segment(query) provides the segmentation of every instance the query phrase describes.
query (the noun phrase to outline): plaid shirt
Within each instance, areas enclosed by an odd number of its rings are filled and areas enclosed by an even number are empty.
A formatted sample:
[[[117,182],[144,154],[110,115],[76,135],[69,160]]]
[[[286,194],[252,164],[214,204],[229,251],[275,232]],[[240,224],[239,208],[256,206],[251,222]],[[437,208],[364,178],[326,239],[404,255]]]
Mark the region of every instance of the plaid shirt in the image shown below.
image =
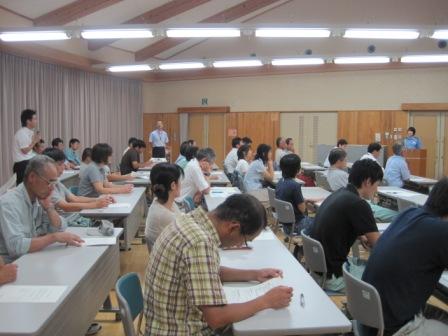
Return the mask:
[[[189,335],[214,335],[213,331],[203,319],[202,313],[198,307],[204,305],[223,305],[227,303],[219,275],[220,264],[219,249],[220,241],[217,232],[212,223],[201,207],[194,211],[180,217],[171,225],[164,230],[157,240],[152,251],[146,275],[145,288],[145,308],[146,324],[145,335],[170,335],[174,336]]]

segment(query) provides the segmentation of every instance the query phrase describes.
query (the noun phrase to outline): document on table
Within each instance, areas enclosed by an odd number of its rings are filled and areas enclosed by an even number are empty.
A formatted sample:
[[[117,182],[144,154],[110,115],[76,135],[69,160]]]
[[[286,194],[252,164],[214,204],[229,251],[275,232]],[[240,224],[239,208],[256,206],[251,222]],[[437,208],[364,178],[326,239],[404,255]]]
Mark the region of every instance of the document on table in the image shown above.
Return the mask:
[[[224,290],[228,304],[238,303],[242,303],[250,301],[255,299],[263,295],[272,289],[282,284],[282,279],[278,277],[253,286],[241,287],[224,286]]]
[[[84,241],[83,246],[92,246],[111,245],[115,245],[117,241],[117,238],[113,236],[103,236],[101,237],[86,237],[82,238]]]
[[[217,187],[213,187],[210,192],[210,196],[216,198],[226,198],[230,196],[231,195],[239,193],[239,192],[236,188],[230,187],[223,187],[221,188]]]
[[[410,192],[405,190],[401,191],[401,190],[399,191],[389,191],[385,192],[386,194],[395,195],[393,196],[409,197],[416,196],[416,193],[414,192]]]
[[[42,286],[20,285],[4,285],[0,287],[0,303],[53,303],[58,301],[61,296],[66,290],[67,286]]]
[[[113,203],[108,205],[109,208],[116,208],[129,207],[132,205],[129,203]]]

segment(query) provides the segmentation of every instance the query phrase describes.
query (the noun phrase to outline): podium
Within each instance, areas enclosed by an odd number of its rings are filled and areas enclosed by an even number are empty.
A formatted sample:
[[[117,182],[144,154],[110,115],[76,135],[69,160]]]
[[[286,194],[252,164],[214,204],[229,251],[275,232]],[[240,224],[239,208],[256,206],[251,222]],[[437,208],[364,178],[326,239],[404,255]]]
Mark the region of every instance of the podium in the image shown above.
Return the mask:
[[[426,175],[427,149],[404,149],[403,154],[408,164],[409,169],[412,175],[420,176],[425,177]]]

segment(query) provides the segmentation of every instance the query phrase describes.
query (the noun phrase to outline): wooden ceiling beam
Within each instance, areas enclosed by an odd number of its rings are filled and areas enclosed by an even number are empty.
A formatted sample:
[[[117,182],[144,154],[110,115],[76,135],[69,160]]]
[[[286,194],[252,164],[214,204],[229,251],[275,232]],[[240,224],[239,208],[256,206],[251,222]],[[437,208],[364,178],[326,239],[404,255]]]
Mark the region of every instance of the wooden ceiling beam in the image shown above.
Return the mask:
[[[174,0],[171,1],[144,13],[123,23],[126,24],[157,24],[161,22],[165,21],[172,17],[176,16],[201,5],[212,0]],[[98,40],[96,41],[89,41],[88,46],[89,50],[94,51],[111,44],[118,40]]]
[[[61,7],[56,9],[37,18],[33,21],[35,26],[54,26],[63,25],[81,18],[100,10],[106,8],[124,0],[77,0],[73,2]]]
[[[245,16],[264,7],[271,5],[279,1],[280,0],[246,0],[241,3],[220,12],[199,22],[202,23],[228,23]],[[157,55],[164,51],[172,48],[185,42],[188,39],[171,39],[165,38],[152,44],[151,45],[140,50],[135,53],[135,61],[140,62]]]

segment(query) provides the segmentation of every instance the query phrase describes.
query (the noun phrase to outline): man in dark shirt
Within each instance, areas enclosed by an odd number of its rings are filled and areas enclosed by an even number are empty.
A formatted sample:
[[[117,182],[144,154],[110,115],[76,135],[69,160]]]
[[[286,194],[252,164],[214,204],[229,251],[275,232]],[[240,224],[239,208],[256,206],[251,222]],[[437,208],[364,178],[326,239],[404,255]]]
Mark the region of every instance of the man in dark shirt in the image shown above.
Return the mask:
[[[382,235],[375,247],[369,259],[363,276],[363,280],[373,285],[378,291],[381,298],[386,331],[384,335],[392,335],[400,329],[399,335],[448,335],[448,313],[426,303],[433,292],[439,280],[444,269],[448,267],[448,178],[444,177],[434,186],[423,208],[411,208],[401,213]]]
[[[126,175],[141,168],[145,167],[149,165],[149,163],[140,163],[140,153],[141,155],[146,147],[145,142],[141,140],[137,140],[132,143],[132,148],[126,151],[121,160],[120,165],[120,171],[122,175]]]
[[[349,261],[351,265],[350,269],[351,273],[360,278],[363,270],[364,266],[347,259],[351,247],[355,241],[359,237],[363,243],[373,247],[379,235],[371,208],[364,199],[371,199],[377,190],[378,184],[382,181],[383,173],[381,167],[375,162],[371,160],[361,160],[354,163],[349,178],[349,184],[344,188],[340,189],[327,197],[318,210],[311,232],[311,237],[317,240],[322,244],[325,254],[328,272],[325,284],[325,289],[336,291],[342,291],[346,288],[342,275],[342,266],[344,262]]]

